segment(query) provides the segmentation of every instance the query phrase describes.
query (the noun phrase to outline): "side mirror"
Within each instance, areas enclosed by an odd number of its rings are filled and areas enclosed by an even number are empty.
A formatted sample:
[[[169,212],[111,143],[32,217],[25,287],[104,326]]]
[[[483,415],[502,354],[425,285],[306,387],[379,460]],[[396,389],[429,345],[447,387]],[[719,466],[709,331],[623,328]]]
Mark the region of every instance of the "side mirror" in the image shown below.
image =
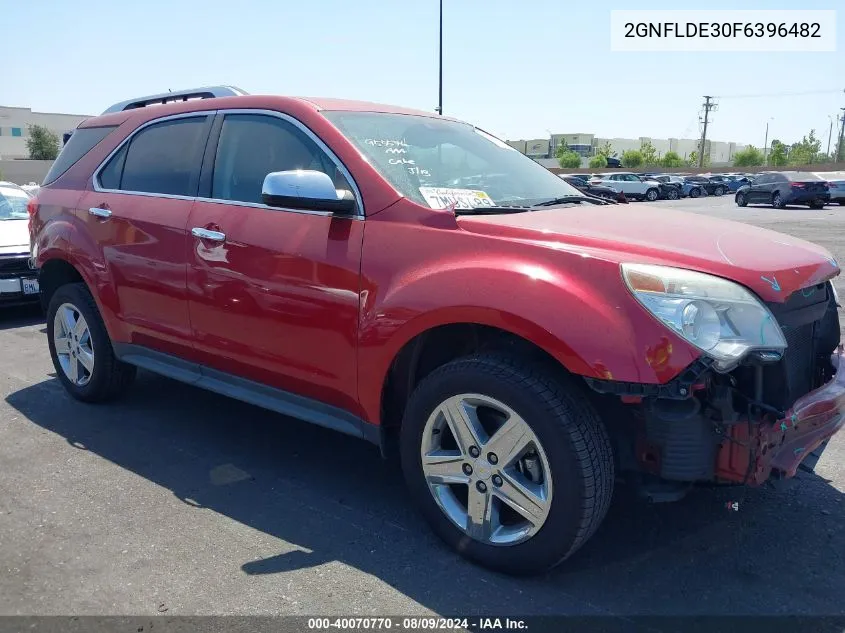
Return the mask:
[[[326,173],[312,170],[293,170],[268,173],[264,180],[262,188],[262,202],[268,206],[308,210],[324,211],[348,214],[355,213],[356,201],[351,192],[336,189],[332,180]]]

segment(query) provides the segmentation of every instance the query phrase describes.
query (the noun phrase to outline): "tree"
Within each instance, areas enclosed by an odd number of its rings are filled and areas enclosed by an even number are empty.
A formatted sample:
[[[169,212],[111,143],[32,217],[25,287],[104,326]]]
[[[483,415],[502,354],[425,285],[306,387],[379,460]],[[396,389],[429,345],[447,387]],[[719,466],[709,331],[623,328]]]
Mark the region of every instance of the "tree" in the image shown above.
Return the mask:
[[[609,141],[605,141],[603,145],[596,148],[595,154],[603,156],[605,159],[617,155],[613,148]]]
[[[660,164],[656,149],[651,142],[652,141],[646,139],[641,141],[641,146],[639,151],[642,156],[643,164],[647,166],[652,166]]]
[[[733,166],[738,167],[744,167],[759,166],[764,164],[765,160],[763,152],[752,145],[750,145],[745,148],[736,152],[733,158]]]
[[[664,155],[660,161],[660,165],[665,168],[679,168],[684,166],[684,161],[677,153],[673,151],[669,151]]]
[[[804,165],[819,162],[820,156],[821,141],[815,137],[815,130],[811,128],[809,135],[805,135],[801,141],[792,145],[788,155],[789,163],[797,165]]]
[[[774,166],[784,166],[787,162],[787,157],[786,146],[781,142],[777,140],[773,140],[768,158],[767,164]]]
[[[697,151],[692,151],[689,155],[686,162],[688,167],[698,167],[698,155]],[[706,168],[710,166],[710,156],[705,154],[703,164]]]
[[[629,150],[622,153],[622,165],[627,168],[633,168],[641,166],[643,163],[643,157],[640,151],[636,150]]]
[[[58,135],[43,126],[37,125],[29,125],[28,128],[29,137],[26,141],[30,159],[35,160],[55,160],[58,155],[60,147]]]
[[[603,169],[607,167],[607,159],[605,155],[598,153],[590,159],[589,164],[590,169]]]
[[[557,156],[558,162],[561,168],[577,168],[581,166],[581,156],[575,152],[567,149],[563,151],[559,150]]]

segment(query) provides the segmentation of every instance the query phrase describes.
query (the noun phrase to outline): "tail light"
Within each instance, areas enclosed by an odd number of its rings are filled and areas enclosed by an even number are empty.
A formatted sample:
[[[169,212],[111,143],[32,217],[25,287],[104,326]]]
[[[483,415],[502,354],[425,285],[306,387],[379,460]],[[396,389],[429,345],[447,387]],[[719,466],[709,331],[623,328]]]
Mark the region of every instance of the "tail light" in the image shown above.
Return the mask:
[[[831,189],[837,189],[838,187],[838,185],[834,183],[827,183],[828,188]]]
[[[38,206],[37,198],[33,197],[29,201],[27,205],[27,211],[30,218],[37,212]]]
[[[790,184],[792,188],[804,189],[808,186],[804,183],[800,182],[791,182]]]

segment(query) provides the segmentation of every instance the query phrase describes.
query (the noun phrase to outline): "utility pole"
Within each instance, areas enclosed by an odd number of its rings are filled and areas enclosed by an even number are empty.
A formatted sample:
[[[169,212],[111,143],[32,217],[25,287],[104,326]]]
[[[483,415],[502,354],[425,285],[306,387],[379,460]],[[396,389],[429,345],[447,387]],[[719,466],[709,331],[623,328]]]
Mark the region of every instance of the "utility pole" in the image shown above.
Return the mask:
[[[443,0],[440,0],[439,13],[439,97],[437,111],[441,116],[443,113],[442,105],[443,97]]]
[[[715,109],[717,104],[712,101],[713,97],[711,96],[705,96],[704,111],[704,117],[702,134],[700,144],[698,160],[699,168],[703,168],[704,164],[704,154],[706,146],[706,141],[709,118],[710,111]]]
[[[764,151],[764,164],[767,165],[768,163],[768,139],[769,125],[769,121],[766,122],[766,128],[763,153]]]
[[[832,135],[833,125],[834,119],[838,117],[828,115],[830,121],[829,130],[829,135],[826,154],[830,158],[830,151]]]
[[[840,129],[840,133],[839,140],[837,148],[837,162],[842,161],[845,156],[845,143],[842,142],[845,141],[845,107],[840,109],[844,112],[841,118],[842,122],[842,125]]]

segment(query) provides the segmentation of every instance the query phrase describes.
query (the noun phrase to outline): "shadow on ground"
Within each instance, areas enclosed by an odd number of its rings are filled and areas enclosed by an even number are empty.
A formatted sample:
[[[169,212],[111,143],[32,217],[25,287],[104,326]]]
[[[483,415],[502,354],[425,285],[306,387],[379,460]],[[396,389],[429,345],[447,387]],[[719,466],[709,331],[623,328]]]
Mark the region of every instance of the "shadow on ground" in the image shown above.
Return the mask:
[[[11,307],[4,307],[0,308],[0,331],[4,330],[22,328],[40,323],[44,323],[44,316],[39,304],[30,304],[26,305],[19,305]]]
[[[516,614],[601,613],[626,614],[845,614],[844,505],[840,492],[819,476],[805,474],[777,489],[756,489],[741,497],[735,490],[699,490],[677,504],[647,506],[620,489],[603,527],[573,559],[541,578],[517,579],[489,573],[461,560],[434,538],[407,504],[398,465],[381,461],[375,446],[155,376],[142,373],[128,399],[114,405],[89,406],[70,400],[53,379],[11,394],[6,400],[36,425],[65,437],[70,442],[168,489],[187,504],[208,509],[311,551],[287,553],[259,560],[245,560],[231,574],[276,574],[336,560],[378,577],[424,606],[442,614],[506,612]],[[738,513],[725,508],[729,500],[740,502]]]

